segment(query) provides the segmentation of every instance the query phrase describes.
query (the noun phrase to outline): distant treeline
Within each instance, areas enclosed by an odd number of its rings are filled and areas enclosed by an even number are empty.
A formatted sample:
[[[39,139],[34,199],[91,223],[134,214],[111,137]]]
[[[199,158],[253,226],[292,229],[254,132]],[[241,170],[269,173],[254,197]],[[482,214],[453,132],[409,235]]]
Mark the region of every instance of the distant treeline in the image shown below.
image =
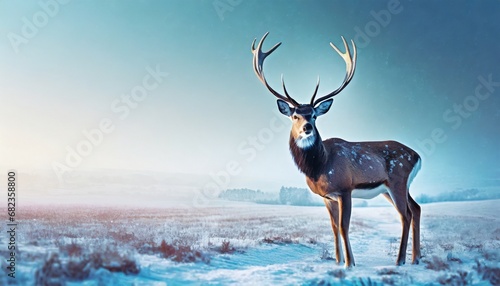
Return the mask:
[[[245,188],[240,189],[229,189],[224,191],[219,194],[219,198],[227,200],[236,201],[251,202],[269,204],[279,204],[279,200],[276,194],[266,193],[259,190],[253,190]]]
[[[282,186],[279,193],[266,193],[259,190],[253,190],[245,188],[239,189],[229,189],[222,192],[219,196],[219,198],[227,200],[236,201],[251,202],[263,204],[275,204],[301,206],[322,206],[324,205],[321,199],[312,193],[308,188],[286,187]],[[432,196],[424,194],[420,195],[415,198],[417,202],[425,204],[426,203],[454,201],[468,201],[481,200],[500,199],[500,192],[492,192],[482,191],[478,189],[466,189],[464,190],[451,191]],[[355,207],[368,207],[368,202],[364,200],[354,204]]]
[[[324,204],[320,201],[322,200],[315,199],[310,190],[304,188],[288,187],[281,187],[279,194],[273,193],[265,193],[259,190],[253,190],[244,188],[242,189],[229,189],[222,192],[219,196],[219,198],[228,200],[237,201],[254,202],[264,204],[278,204],[302,206],[320,206]]]
[[[309,189],[292,187],[286,187],[282,186],[280,190],[279,195],[279,199],[281,204],[289,205],[304,206],[323,206],[324,204],[322,200],[318,200]]]
[[[500,192],[483,191],[473,188],[475,189],[469,189],[453,191],[438,194],[434,196],[430,196],[425,194],[420,195],[415,198],[417,202],[422,203],[442,202],[451,201],[470,201],[481,200],[500,199]]]

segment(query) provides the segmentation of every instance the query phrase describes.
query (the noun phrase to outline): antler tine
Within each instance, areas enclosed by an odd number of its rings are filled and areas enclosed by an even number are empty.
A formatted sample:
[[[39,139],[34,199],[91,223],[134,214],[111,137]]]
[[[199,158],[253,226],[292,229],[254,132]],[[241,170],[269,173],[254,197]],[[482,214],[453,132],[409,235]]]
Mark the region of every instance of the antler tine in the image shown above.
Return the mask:
[[[316,97],[320,82],[320,78],[318,75],[317,83],[315,89],[315,90],[311,99],[310,104],[310,105],[314,106],[314,101],[315,97]]]
[[[278,48],[282,44],[280,42],[273,46],[269,51],[265,52],[262,51],[262,47],[263,43],[267,36],[268,36],[269,32],[266,32],[265,34],[259,42],[256,49],[255,46],[256,38],[252,43],[253,63],[253,67],[256,74],[259,79],[267,88],[270,92],[278,98],[287,102],[294,106],[298,106],[300,104],[288,95],[283,81],[283,86],[286,97],[282,95],[273,89],[267,82],[264,75],[263,67],[264,59],[268,56]]]
[[[286,96],[288,100],[286,101],[292,103],[292,105],[296,106],[301,105],[293,99],[288,93],[285,85],[283,73],[281,76],[282,86]]]
[[[353,47],[353,52],[352,56],[348,45],[343,36],[342,38],[346,52],[342,53],[333,43],[330,43],[331,47],[343,58],[346,64],[346,74],[343,82],[339,88],[328,94],[318,99],[311,104],[315,106],[319,103],[336,95],[342,91],[350,82],[355,72],[357,55],[357,50],[354,42],[351,39],[351,43]],[[313,96],[313,100],[316,94],[316,92]]]

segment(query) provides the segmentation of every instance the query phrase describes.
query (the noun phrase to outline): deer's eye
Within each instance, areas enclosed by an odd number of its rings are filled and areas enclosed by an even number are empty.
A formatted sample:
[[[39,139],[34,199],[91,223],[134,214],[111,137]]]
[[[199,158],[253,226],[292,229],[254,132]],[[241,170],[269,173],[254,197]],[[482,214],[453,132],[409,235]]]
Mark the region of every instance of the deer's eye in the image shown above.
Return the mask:
[[[293,119],[296,120],[300,119],[299,118],[297,115],[293,115]]]

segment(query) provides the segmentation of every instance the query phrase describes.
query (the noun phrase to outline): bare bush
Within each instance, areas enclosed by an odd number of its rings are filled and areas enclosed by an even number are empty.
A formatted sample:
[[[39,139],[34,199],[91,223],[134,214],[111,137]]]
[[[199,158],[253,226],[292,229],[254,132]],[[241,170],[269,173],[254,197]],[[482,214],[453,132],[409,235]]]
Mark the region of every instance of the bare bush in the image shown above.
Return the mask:
[[[224,240],[221,245],[219,252],[224,254],[227,253],[231,253],[235,252],[235,248],[230,244],[230,241],[226,240]]]
[[[64,271],[65,277],[66,277],[70,280],[82,281],[88,278],[90,274],[90,272],[94,265],[90,262],[88,258],[84,259],[73,257],[72,257],[64,264],[63,265]]]
[[[388,256],[396,256],[396,254],[398,250],[398,244],[397,246],[398,239],[394,237],[393,237],[389,239],[389,248],[388,253],[387,251]]]
[[[57,254],[53,253],[45,262],[40,269],[35,272],[35,284],[40,285],[55,286],[64,285],[64,281],[65,277],[63,266]]]
[[[440,243],[439,245],[442,249],[446,251],[450,251],[454,249],[454,244],[450,243]]]
[[[72,240],[72,242],[68,244],[61,243],[58,245],[60,250],[64,253],[65,253],[69,256],[80,256],[83,254],[83,250],[82,246],[78,244],[75,240]]]
[[[137,274],[141,271],[134,259],[127,255],[121,254],[117,251],[112,249],[107,248],[107,249],[96,252],[91,253],[88,259],[92,264],[93,268],[97,269],[102,268],[106,269],[111,272],[121,272],[125,274]]]
[[[164,258],[172,259],[173,261],[186,263],[191,262],[200,262],[209,263],[210,259],[207,255],[198,250],[194,249],[188,245],[182,244],[178,241],[172,244],[168,243],[163,239],[159,247],[153,247],[153,250],[160,253]]]
[[[481,278],[481,279],[489,281],[492,285],[500,285],[500,268],[495,266],[489,266],[478,260],[476,260],[476,266],[474,266],[474,268],[478,273]]]
[[[385,285],[395,285],[396,283],[396,282],[393,277],[389,276],[385,276],[383,277],[382,278],[382,283]]]
[[[292,240],[292,238],[288,236],[282,237],[284,236],[275,236],[273,237],[265,237],[262,241],[262,242],[272,244],[286,244],[299,243],[296,241]]]
[[[124,243],[130,243],[136,240],[137,239],[134,233],[130,233],[117,231],[110,231],[109,235],[116,241]]]
[[[421,258],[429,256],[433,253],[434,253],[436,243],[429,240],[427,238],[424,232],[422,233],[421,234]]]
[[[471,285],[472,283],[472,276],[469,272],[458,270],[457,274],[445,275],[438,278],[438,282],[443,285],[460,286]]]
[[[42,267],[35,272],[35,285],[64,285],[66,281],[82,281],[88,279],[91,272],[100,268],[106,269],[111,272],[121,272],[125,274],[138,274],[140,269],[135,260],[125,255],[121,255],[115,251],[107,249],[108,250],[94,252],[82,255],[81,257],[72,256],[66,261],[62,260],[59,255],[54,253],[50,255],[48,259],[43,263]]]
[[[436,256],[433,256],[430,260],[426,260],[424,261],[426,264],[425,268],[428,269],[430,269],[436,271],[449,270],[450,268],[449,264],[447,262],[440,258]]]
[[[373,280],[369,277],[361,277],[356,280],[355,279],[354,285],[367,286],[381,286],[384,284]]]
[[[469,242],[465,242],[461,244],[466,247],[469,252],[472,251],[476,250],[481,252],[483,250],[484,246],[484,244],[482,243]]]
[[[311,244],[316,245],[318,242],[317,238],[313,238],[311,237],[306,241]]]
[[[486,250],[482,252],[483,257],[487,260],[490,261],[499,261],[500,259],[499,251],[491,250]]]
[[[447,261],[450,262],[456,262],[460,264],[464,263],[463,262],[461,259],[455,256],[450,252],[447,255]]]
[[[345,279],[346,278],[346,274],[345,270],[341,269],[335,269],[337,270],[328,271],[328,274],[332,276],[341,280]]]
[[[334,260],[330,252],[329,252],[327,247],[325,246],[323,246],[320,258],[322,260]]]
[[[401,273],[397,271],[395,270],[397,269],[391,268],[384,268],[377,271],[378,276],[379,275],[400,275]]]

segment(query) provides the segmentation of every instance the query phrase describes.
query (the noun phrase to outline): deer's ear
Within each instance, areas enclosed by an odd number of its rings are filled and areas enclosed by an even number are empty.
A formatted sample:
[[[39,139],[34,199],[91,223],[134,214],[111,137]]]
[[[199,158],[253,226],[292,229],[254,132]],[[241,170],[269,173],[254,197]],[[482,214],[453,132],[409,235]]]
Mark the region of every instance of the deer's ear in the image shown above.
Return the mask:
[[[277,102],[279,111],[284,115],[287,116],[291,116],[293,113],[292,109],[287,102],[283,101],[285,100],[278,99]]]
[[[328,112],[333,102],[333,99],[330,99],[323,102],[321,102],[319,106],[314,109],[317,117],[324,114]]]

